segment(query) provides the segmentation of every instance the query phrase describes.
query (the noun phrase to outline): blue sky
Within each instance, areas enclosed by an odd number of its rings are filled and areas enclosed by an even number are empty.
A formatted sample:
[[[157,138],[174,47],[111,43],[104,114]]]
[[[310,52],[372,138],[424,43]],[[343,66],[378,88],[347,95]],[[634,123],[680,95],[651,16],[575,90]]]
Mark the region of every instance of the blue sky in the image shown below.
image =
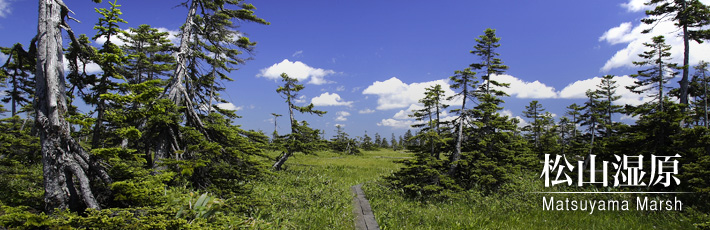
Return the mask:
[[[276,78],[282,71],[300,79],[307,88],[302,92],[304,103],[315,103],[317,109],[329,111],[324,117],[297,114],[297,119],[306,120],[316,128],[324,129],[328,138],[334,134],[335,124],[342,124],[351,136],[379,133],[389,139],[392,132],[400,136],[413,121],[406,116],[408,111],[415,108],[424,88],[433,84],[447,85],[449,76],[479,59],[470,53],[476,38],[487,28],[494,28],[501,39],[500,58],[511,68],[498,80],[512,84],[503,113],[518,117],[530,100],[540,100],[547,111],[562,116],[567,105],[583,102],[584,91],[597,85],[599,76],[610,74],[619,76],[619,85],[631,84],[632,80],[625,76],[636,72],[631,63],[644,49],[642,43],[649,41],[654,34],[644,36],[639,20],[645,17],[643,0],[556,1],[326,1],[317,1],[254,1],[257,15],[269,21],[272,25],[243,24],[240,30],[258,44],[252,60],[231,75],[236,81],[226,83],[227,89],[222,96],[232,103],[222,106],[237,109],[242,118],[235,122],[246,128],[272,132],[273,126],[270,113],[287,114],[286,104],[275,91],[279,84]],[[186,8],[176,6],[180,1],[153,0],[149,1],[118,1],[128,23],[123,29],[145,24],[168,31],[176,32],[185,20]],[[27,44],[36,32],[37,1],[21,0],[0,0],[0,46],[10,46],[18,41]],[[108,3],[95,4],[87,0],[78,1],[64,0],[82,23],[72,23],[75,32],[94,35],[93,27],[99,15],[93,11],[94,7],[109,7]],[[680,62],[681,44],[670,22],[656,27],[655,33],[666,35],[676,61]],[[691,64],[710,59],[710,45],[692,44]],[[644,100],[620,87],[619,93],[623,95],[622,103],[639,103]],[[281,134],[287,131],[287,118],[278,119]],[[630,118],[617,116],[617,120],[633,121]]]

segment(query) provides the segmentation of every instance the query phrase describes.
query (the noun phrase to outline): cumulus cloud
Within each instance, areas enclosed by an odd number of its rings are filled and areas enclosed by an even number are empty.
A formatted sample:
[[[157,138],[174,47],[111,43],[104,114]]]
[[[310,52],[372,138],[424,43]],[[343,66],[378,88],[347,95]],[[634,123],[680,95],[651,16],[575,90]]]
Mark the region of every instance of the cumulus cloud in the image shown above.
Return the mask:
[[[359,114],[370,114],[375,112],[376,111],[368,108],[365,109],[361,110],[358,111]]]
[[[338,111],[336,114],[337,117],[334,119],[337,121],[347,121],[347,117],[351,115],[349,112],[345,111]]]
[[[514,119],[516,119],[520,122],[516,125],[521,128],[526,126],[530,124],[526,120],[519,116],[513,116],[513,114],[511,110],[507,110],[507,109],[499,112],[500,115],[510,117],[508,118]]]
[[[666,44],[671,45],[671,62],[682,63],[683,57],[683,41],[673,21],[666,20],[658,23],[649,34],[643,34],[642,31],[651,28],[652,25],[648,25],[640,22],[635,23],[629,22],[625,22],[604,32],[600,38],[599,36],[599,41],[608,43],[609,45],[626,44],[626,46],[614,54],[604,65],[600,70],[604,72],[623,67],[630,68],[635,67],[632,62],[643,60],[637,56],[648,49],[642,43],[650,43],[652,37],[660,35],[665,36]],[[710,44],[706,43],[700,44],[694,41],[690,41],[690,49],[691,49],[689,62],[692,64],[697,63],[701,60],[707,59],[706,53],[710,53]],[[648,6],[643,5],[644,0],[632,0],[621,5],[629,11],[635,12],[649,9]],[[710,3],[710,0],[704,0],[705,4]]]
[[[409,106],[416,103],[423,97],[427,87],[433,86],[438,84],[441,85],[444,91],[444,95],[449,96],[453,95],[454,93],[450,88],[448,81],[444,79],[426,82],[407,84],[395,77],[393,77],[384,81],[376,81],[365,89],[362,93],[366,95],[378,95],[378,105],[376,109],[381,110],[385,110],[410,107]],[[449,103],[456,103],[454,102],[446,102]]]
[[[229,102],[227,103],[219,103],[215,105],[221,109],[230,110],[231,110],[238,111],[236,110],[241,110],[244,108],[241,106],[235,106],[233,103]]]
[[[614,80],[618,86],[616,90],[616,94],[622,97],[614,104],[624,105],[626,104],[633,105],[639,105],[651,100],[646,93],[638,94],[633,93],[624,87],[634,85],[635,79],[626,75],[623,76],[618,76],[612,79]],[[587,98],[585,94],[587,90],[596,90],[601,82],[602,77],[595,77],[593,78],[581,80],[571,83],[559,92],[560,98],[579,99]]]
[[[517,98],[524,98],[522,99],[533,98],[541,99],[550,98],[557,98],[557,93],[554,88],[546,85],[538,81],[531,82],[527,82],[510,75],[498,75],[492,77],[493,80],[504,83],[510,83],[509,88],[502,88],[498,89],[507,93],[511,96],[515,96]]]
[[[622,7],[627,9],[627,11],[631,12],[635,12],[644,11],[648,9],[651,9],[651,7],[644,4],[648,1],[646,0],[629,0],[629,2],[620,4]]]
[[[160,32],[165,32],[169,33],[167,38],[172,44],[176,46],[180,44],[180,38],[176,36],[178,35],[180,31],[176,30],[170,30],[166,28],[162,27],[157,27],[159,28],[154,28],[157,29],[159,33]],[[100,46],[102,46],[107,40],[106,36],[101,36],[96,39],[96,43]],[[116,38],[112,38],[111,42],[119,46],[125,45],[125,43],[122,39]],[[131,33],[130,29],[125,29],[124,31],[130,34],[136,34],[132,32]],[[126,37],[121,34],[117,35],[122,38]]]
[[[8,16],[8,15],[12,13],[12,10],[10,6],[9,0],[0,0],[0,18],[4,18]]]
[[[312,103],[316,106],[351,106],[353,102],[351,101],[343,101],[343,99],[336,93],[330,93],[326,92],[324,93],[311,99],[311,103]]]
[[[335,74],[336,72],[332,70],[327,70],[318,68],[314,68],[307,65],[300,61],[292,62],[287,59],[285,59],[281,62],[273,65],[267,68],[261,69],[259,74],[257,74],[257,77],[262,77],[274,80],[280,79],[280,74],[285,73],[289,75],[289,77],[298,79],[300,81],[304,81],[309,80],[308,84],[322,85],[331,82],[324,79],[325,76]]]
[[[294,103],[304,103],[308,100],[307,99],[305,95],[300,95],[298,98],[294,99]]]
[[[395,128],[406,129],[411,128],[411,124],[412,126],[414,124],[414,120],[399,120],[393,119],[389,118],[391,119],[382,119],[380,123],[379,121],[377,124],[378,126],[382,126]]]
[[[80,63],[79,65],[79,69],[82,70],[82,69],[86,71],[87,74],[94,74],[102,72],[102,71],[101,67],[98,64],[91,62],[84,67],[84,65]],[[69,61],[65,61],[67,60],[63,61],[63,65],[65,73],[68,73],[70,70],[69,65]]]
[[[0,53],[0,65],[4,65],[7,60],[9,56],[10,55],[3,54],[5,53]]]

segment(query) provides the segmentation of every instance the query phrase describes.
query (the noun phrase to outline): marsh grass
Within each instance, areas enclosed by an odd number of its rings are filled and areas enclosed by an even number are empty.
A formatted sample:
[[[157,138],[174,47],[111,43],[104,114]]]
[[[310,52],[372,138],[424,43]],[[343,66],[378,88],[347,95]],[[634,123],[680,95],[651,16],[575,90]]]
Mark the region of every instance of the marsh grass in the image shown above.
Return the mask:
[[[692,196],[679,197],[683,202],[683,211],[637,211],[635,201],[636,194],[592,194],[554,195],[555,199],[598,200],[629,200],[629,211],[596,211],[592,214],[587,211],[542,211],[542,197],[551,195],[530,193],[536,191],[569,191],[562,187],[545,188],[535,173],[520,173],[514,183],[503,188],[505,195],[480,193],[473,191],[442,194],[438,197],[425,199],[405,198],[401,192],[391,190],[383,178],[402,167],[396,162],[412,154],[385,150],[366,152],[359,156],[346,156],[328,152],[321,152],[316,155],[298,155],[286,162],[286,170],[273,173],[255,184],[253,194],[260,197],[266,205],[259,210],[254,211],[253,215],[270,223],[269,227],[283,229],[353,229],[351,186],[362,183],[381,229],[693,229],[696,223],[707,221],[708,216],[692,209]],[[673,197],[660,197],[668,200]]]

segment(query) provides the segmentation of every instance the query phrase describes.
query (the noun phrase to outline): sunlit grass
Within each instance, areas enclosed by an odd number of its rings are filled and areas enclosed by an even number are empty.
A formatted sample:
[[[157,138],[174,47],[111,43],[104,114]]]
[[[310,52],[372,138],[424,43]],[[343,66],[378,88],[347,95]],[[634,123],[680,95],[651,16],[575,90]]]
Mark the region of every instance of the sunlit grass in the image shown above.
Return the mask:
[[[353,223],[351,186],[363,183],[363,188],[372,206],[376,219],[382,229],[695,229],[694,223],[703,221],[708,217],[689,208],[693,200],[684,199],[683,212],[669,211],[655,212],[635,210],[635,202],[630,202],[630,211],[595,211],[592,215],[587,211],[542,211],[542,194],[529,193],[535,191],[542,191],[542,183],[535,174],[518,176],[515,185],[509,186],[507,195],[484,195],[478,192],[464,192],[444,195],[448,199],[430,199],[426,200],[405,198],[400,192],[391,190],[382,177],[390,175],[402,165],[394,162],[412,155],[388,150],[381,150],[357,156],[347,156],[323,151],[317,155],[298,155],[290,159],[286,164],[286,170],[274,173],[254,186],[254,194],[262,199],[266,205],[254,214],[259,218],[271,223],[274,228],[301,229],[353,229]],[[580,199],[619,199],[634,200],[636,195],[576,195],[555,195],[555,199],[573,198]]]
[[[297,155],[289,159],[285,165],[285,170],[278,172],[255,184],[253,194],[263,200],[267,206],[253,214],[272,223],[274,227],[283,228],[312,229],[352,229],[354,225],[354,217],[352,213],[352,196],[350,187],[357,184],[373,181],[382,176],[391,174],[398,166],[393,162],[408,155],[397,152],[385,150],[373,152],[366,152],[358,156],[341,155],[328,152],[321,152],[316,155]]]

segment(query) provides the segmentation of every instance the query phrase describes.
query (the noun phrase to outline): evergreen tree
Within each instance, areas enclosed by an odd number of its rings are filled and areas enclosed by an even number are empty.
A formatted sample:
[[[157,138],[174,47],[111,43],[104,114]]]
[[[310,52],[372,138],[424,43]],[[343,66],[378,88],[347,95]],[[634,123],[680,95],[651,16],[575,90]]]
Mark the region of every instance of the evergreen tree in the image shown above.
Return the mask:
[[[599,107],[604,109],[603,120],[603,124],[605,128],[605,137],[611,137],[614,131],[615,124],[612,120],[612,117],[614,114],[622,112],[624,106],[616,105],[613,103],[622,97],[616,94],[616,89],[618,86],[614,80],[613,81],[614,75],[606,75],[601,79],[601,83],[597,87],[595,94],[599,96]]]
[[[91,178],[98,177],[104,184],[110,184],[112,180],[108,175],[105,168],[92,157],[88,153],[70,134],[70,128],[64,113],[68,110],[65,97],[63,62],[62,37],[61,28],[65,28],[73,42],[77,42],[75,36],[65,21],[65,17],[70,10],[61,0],[41,0],[39,4],[39,16],[38,20],[36,82],[35,88],[36,100],[35,108],[36,120],[40,137],[40,143],[42,155],[46,208],[50,211],[57,209],[71,208],[73,210],[83,210],[82,206],[93,209],[101,209],[94,193],[96,188],[90,184]]]
[[[710,29],[707,29],[706,25],[710,24],[710,9],[699,0],[650,0],[644,4],[655,7],[651,10],[647,10],[646,13],[650,18],[640,20],[646,24],[655,25],[660,22],[666,20],[673,21],[675,26],[680,29],[684,44],[683,73],[680,83],[680,104],[688,104],[689,67],[690,39],[700,43],[704,40],[710,39]],[[647,30],[642,33],[649,33],[655,26]],[[663,100],[661,99],[661,105]]]
[[[281,75],[284,85],[279,87],[276,91],[285,99],[288,106],[291,131],[286,137],[285,149],[282,154],[272,167],[276,171],[281,170],[282,166],[291,155],[296,152],[301,152],[305,154],[313,153],[315,146],[314,140],[318,139],[319,130],[312,130],[305,121],[299,124],[299,123],[295,118],[294,110],[303,113],[315,114],[321,116],[326,113],[326,112],[313,109],[314,105],[312,103],[307,106],[298,106],[294,104],[294,100],[298,98],[298,92],[305,88],[302,84],[298,84],[298,80],[294,78],[290,78],[287,74],[283,73]]]
[[[695,109],[694,113],[696,122],[702,120],[702,124],[707,128],[709,127],[708,120],[708,81],[710,81],[708,78],[710,74],[708,72],[708,62],[702,61],[695,67],[696,72],[693,76],[690,89],[690,95],[695,97],[694,104],[693,106]]]
[[[671,47],[665,43],[665,40],[663,36],[657,36],[652,39],[653,43],[644,43],[644,45],[650,49],[638,55],[644,59],[644,61],[634,62],[635,65],[642,67],[648,66],[648,68],[639,71],[631,76],[640,80],[635,81],[635,85],[627,86],[628,89],[635,93],[640,94],[643,92],[655,91],[656,92],[649,93],[657,105],[657,111],[664,111],[664,103],[665,99],[664,92],[668,89],[667,82],[674,77],[678,73],[674,70],[677,69],[677,65],[673,63],[669,63],[671,53],[670,52]]]
[[[397,140],[394,134],[395,133],[392,133],[390,141],[391,143],[390,142],[390,147],[395,151],[397,151],[399,147],[398,144]]]
[[[0,68],[0,75],[4,75],[7,79],[7,83],[8,89],[4,91],[4,97],[0,100],[6,103],[10,103],[12,117],[23,111],[18,111],[18,107],[29,105],[31,103],[34,96],[34,74],[36,65],[35,60],[36,53],[34,41],[33,39],[29,51],[26,51],[20,43],[16,43],[12,48],[0,48],[0,50],[3,54],[8,55],[8,59],[6,61]],[[1,76],[0,78],[0,82],[4,82]]]
[[[128,33],[124,33],[119,37],[124,43],[121,48],[129,58],[126,62],[124,69],[124,75],[129,82],[134,83],[139,83],[147,80],[162,79],[170,75],[170,70],[174,69],[175,59],[172,52],[175,48],[168,38],[168,32],[161,32],[157,29],[153,28],[149,25],[144,24],[136,28],[130,28]]]
[[[582,108],[583,112],[580,116],[580,126],[587,126],[586,134],[589,136],[588,154],[586,155],[588,156],[593,153],[595,145],[595,141],[599,127],[602,122],[604,114],[604,108],[600,106],[599,95],[593,91],[589,90],[585,93],[588,99]],[[587,163],[588,157],[585,157],[585,164]]]
[[[206,131],[201,117],[198,112],[203,111],[209,113],[214,109],[226,116],[235,116],[232,111],[227,111],[211,107],[212,101],[222,101],[216,92],[222,88],[218,86],[217,79],[230,80],[224,74],[234,70],[234,65],[242,63],[245,59],[238,57],[245,51],[250,52],[256,44],[237,30],[239,25],[233,22],[252,22],[262,24],[269,24],[254,14],[255,7],[240,0],[226,1],[200,0],[191,0],[182,4],[188,8],[188,13],[180,34],[180,44],[177,50],[175,69],[166,87],[166,94],[162,97],[168,99],[181,108],[182,116],[186,125],[195,129],[209,140],[213,138],[210,133]],[[169,129],[165,129],[159,136],[155,155],[157,159],[164,159],[181,148],[176,141],[181,135],[179,129],[174,126]],[[209,64],[210,68],[202,68],[202,64]],[[209,109],[203,110],[206,105]]]
[[[524,127],[523,126],[523,130],[527,131],[531,134],[530,138],[534,144],[535,149],[540,150],[540,145],[541,147],[540,141],[542,134],[544,122],[542,120],[545,110],[542,106],[537,100],[532,100],[527,107],[525,105],[525,111],[522,112],[524,117],[532,119],[532,123]],[[539,155],[542,152],[538,152]]]
[[[439,159],[440,155],[437,149],[439,145],[443,143],[443,137],[441,134],[441,122],[440,118],[441,114],[448,106],[443,103],[445,96],[441,85],[437,85],[426,88],[425,97],[418,101],[425,107],[419,110],[415,110],[411,117],[414,117],[418,121],[427,121],[423,123],[412,125],[412,127],[421,128],[420,134],[418,136],[428,141],[429,143],[429,152],[434,158]]]
[[[456,98],[461,98],[462,102],[461,108],[459,109],[452,110],[453,114],[458,112],[459,116],[456,121],[457,125],[456,132],[457,130],[455,149],[451,157],[451,163],[449,171],[449,174],[453,174],[458,166],[457,160],[458,161],[462,153],[462,147],[464,139],[464,123],[466,123],[468,115],[466,107],[466,102],[475,98],[474,92],[478,82],[475,78],[475,74],[469,67],[461,71],[455,71],[455,75],[450,77],[450,79],[453,83],[450,88],[456,89],[460,89],[461,91],[450,97],[446,100],[452,100]]]
[[[102,37],[106,39],[102,47],[94,58],[94,62],[100,65],[103,72],[97,83],[93,88],[94,95],[88,103],[96,105],[96,111],[97,115],[93,131],[92,148],[98,148],[103,140],[102,135],[105,132],[104,127],[106,111],[108,109],[106,98],[101,96],[118,89],[118,84],[112,80],[124,80],[124,76],[120,73],[120,69],[126,61],[125,55],[120,47],[112,42],[111,38],[118,39],[118,35],[123,32],[119,27],[118,23],[128,23],[119,17],[122,13],[118,7],[117,0],[113,2],[109,2],[112,8],[108,9],[102,8],[95,11],[101,15],[98,23],[93,27],[98,33],[92,38],[95,40]]]

